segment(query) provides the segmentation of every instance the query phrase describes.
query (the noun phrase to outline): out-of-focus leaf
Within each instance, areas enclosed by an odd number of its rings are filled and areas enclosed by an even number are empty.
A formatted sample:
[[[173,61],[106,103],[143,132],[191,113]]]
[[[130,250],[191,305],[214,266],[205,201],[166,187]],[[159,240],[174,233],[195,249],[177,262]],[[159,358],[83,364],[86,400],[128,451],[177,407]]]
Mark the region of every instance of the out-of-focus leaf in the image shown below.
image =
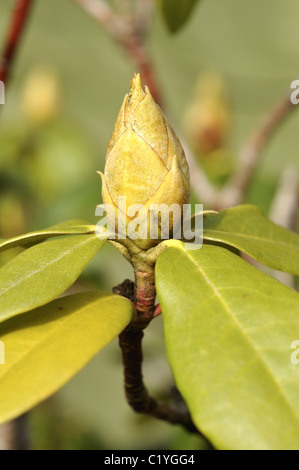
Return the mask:
[[[291,362],[291,354],[295,352],[290,347],[293,341],[299,338],[299,294],[258,270],[227,250],[216,246],[204,246],[196,251],[188,251],[181,242],[176,241],[158,257],[156,270],[157,290],[163,313],[167,353],[178,388],[188,405],[194,422],[218,449],[299,449],[299,366]]]
[[[273,269],[290,273],[295,275],[299,275],[299,235],[275,224],[266,217],[258,207],[250,205],[241,205],[233,208],[222,210],[217,214],[207,216],[204,220],[204,227],[203,238],[207,240],[224,243],[232,246],[246,253],[253,258]]]
[[[0,337],[5,347],[5,364],[0,366],[0,423],[4,422],[15,418],[52,394],[62,386],[74,375],[97,353],[109,343],[127,326],[131,319],[132,311],[131,303],[123,297],[96,292],[71,295],[58,299],[45,306],[12,319],[0,325]]]
[[[195,6],[199,0],[156,0],[157,4],[161,11],[168,28],[173,33],[179,30],[183,26],[190,16]]]
[[[19,255],[0,269],[0,322],[19,314],[41,306],[53,300],[67,290],[76,280],[106,241],[100,240],[94,235],[77,235],[77,236],[61,238],[56,240],[50,240],[30,248]]]
[[[49,238],[67,235],[83,234],[94,233],[95,227],[87,222],[80,220],[70,220],[42,230],[20,235],[10,239],[0,239],[0,252],[5,250],[10,249],[16,246],[26,246],[36,244],[41,242]]]

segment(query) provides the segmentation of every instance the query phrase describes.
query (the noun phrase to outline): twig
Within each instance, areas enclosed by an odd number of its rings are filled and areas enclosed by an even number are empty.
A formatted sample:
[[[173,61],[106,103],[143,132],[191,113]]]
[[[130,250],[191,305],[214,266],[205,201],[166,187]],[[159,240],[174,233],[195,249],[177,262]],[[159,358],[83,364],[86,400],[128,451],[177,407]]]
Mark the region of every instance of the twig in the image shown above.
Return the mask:
[[[108,34],[112,36],[115,40],[120,41],[123,36],[128,33],[123,22],[118,17],[104,0],[74,0],[77,4],[83,8],[85,12],[95,19],[105,29]]]
[[[283,171],[277,192],[272,203],[269,216],[272,221],[286,228],[294,229],[295,222],[298,210],[299,198],[299,174],[297,169],[289,166]],[[294,289],[294,278],[291,274],[275,271],[274,274],[276,279]]]
[[[119,342],[122,353],[124,368],[124,377],[126,398],[131,407],[138,413],[142,413],[168,422],[174,424],[179,424],[183,426],[190,432],[200,434],[198,430],[193,423],[189,414],[180,412],[180,411],[170,407],[166,404],[158,402],[157,400],[150,396],[143,382],[142,369],[143,356],[142,351],[143,325],[133,322],[123,331],[119,337]],[[136,289],[133,282],[127,280],[113,289],[113,292],[119,295],[123,295],[133,301],[136,299]]]
[[[0,450],[28,450],[30,447],[27,422],[27,414],[25,414],[16,419],[9,422],[5,423],[0,426]]]
[[[223,188],[219,190],[212,184],[208,180],[204,172],[190,150],[184,143],[186,154],[190,169],[191,181],[194,191],[198,198],[205,204],[217,210],[237,205],[243,202],[251,183],[265,148],[269,143],[276,132],[296,106],[292,105],[289,94],[282,97],[266,114],[240,151],[238,166],[228,182]]]
[[[132,330],[128,328],[119,336],[119,343],[122,351],[124,367],[125,385],[126,397],[128,402],[134,411],[138,413],[142,413],[168,422],[172,424],[179,424],[185,427],[189,432],[198,433],[197,429],[192,422],[189,414],[182,413],[174,409],[163,403],[158,402],[157,400],[150,396],[143,382],[142,371],[142,363],[143,359],[142,352],[142,345],[143,331]]]
[[[286,228],[294,229],[299,200],[299,176],[298,169],[290,165],[283,170],[280,180],[279,186],[272,203],[270,211],[270,217],[272,221]]]
[[[162,103],[161,95],[149,53],[145,44],[145,19],[141,17],[139,13],[131,12],[131,18],[123,17],[119,17],[104,0],[73,0],[80,6],[107,31],[113,39],[118,42],[136,65],[144,80],[150,89],[154,100],[161,105]],[[139,20],[143,21],[143,26],[139,25]]]
[[[148,32],[149,27],[151,23],[152,14],[154,7],[154,0],[138,0],[136,3],[136,28],[141,38],[145,38]]]
[[[189,167],[191,184],[193,190],[196,196],[201,203],[210,207],[214,207],[215,203],[219,197],[219,191],[208,179],[205,173],[201,167],[199,162],[195,158],[193,153],[186,142],[180,137],[181,142],[185,152],[187,162]]]
[[[0,451],[3,450],[15,450],[16,448],[16,442],[15,437],[16,433],[15,426],[15,422],[11,421],[0,426]]]
[[[16,53],[20,44],[23,32],[24,32],[25,26],[29,16],[29,13],[33,3],[33,0],[16,0],[15,6],[10,27],[8,33],[3,52],[1,57],[0,70],[0,80],[4,82],[7,86],[7,81],[9,78]]]
[[[132,35],[123,41],[123,46],[133,62],[137,65],[138,69],[140,72],[144,82],[146,83],[150,90],[153,98],[162,108],[163,106],[163,102],[159,86],[156,77],[153,65],[150,58],[149,53],[144,43],[139,36],[140,35],[133,32]]]
[[[265,148],[269,143],[276,132],[295,107],[291,102],[289,94],[275,104],[266,114],[259,125],[241,150],[240,153],[238,166],[230,181],[227,185],[221,192],[218,202],[223,208],[240,204],[243,200],[248,190],[258,165],[263,152]]]
[[[16,0],[11,22],[8,31],[0,61],[0,81],[4,82],[6,86],[10,77],[12,68],[17,51],[20,45],[22,36],[26,25],[33,2],[33,0]],[[26,417],[20,417],[20,418],[4,424],[0,426],[0,450],[10,450],[28,448],[23,438],[27,434]]]
[[[288,94],[275,104],[266,114],[256,129],[252,134],[240,152],[238,166],[227,184],[220,190],[211,183],[190,150],[185,143],[183,145],[185,149],[191,176],[191,182],[194,192],[200,201],[209,207],[218,210],[228,207],[237,205],[243,202],[261,158],[263,151],[284,121],[295,107],[291,102]],[[152,0],[139,0],[140,4],[132,15],[130,20],[118,17],[104,0],[74,0],[106,30],[123,48],[136,65],[150,89],[155,101],[161,105],[162,101],[160,90],[145,42],[146,32],[150,23],[151,11],[153,4]]]

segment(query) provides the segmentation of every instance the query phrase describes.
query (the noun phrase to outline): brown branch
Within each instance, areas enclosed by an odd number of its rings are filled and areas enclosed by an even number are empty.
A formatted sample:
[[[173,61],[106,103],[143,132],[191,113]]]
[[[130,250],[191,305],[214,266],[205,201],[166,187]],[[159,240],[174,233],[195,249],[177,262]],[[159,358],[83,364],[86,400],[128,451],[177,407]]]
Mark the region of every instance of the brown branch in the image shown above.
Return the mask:
[[[24,414],[12,421],[0,425],[0,450],[29,450],[30,446],[30,441],[28,431],[28,424],[27,419],[28,415]]]
[[[184,144],[186,151],[186,155],[190,169],[191,183],[195,193],[199,200],[208,206],[217,210],[241,204],[244,200],[266,147],[287,118],[296,107],[291,102],[289,94],[288,94],[274,104],[265,115],[240,151],[238,165],[235,171],[226,185],[220,190],[210,183],[204,172],[188,147]]]
[[[258,126],[251,135],[239,154],[239,162],[236,170],[226,185],[220,190],[211,183],[188,147],[184,144],[186,155],[190,169],[191,183],[195,194],[200,201],[209,207],[218,210],[242,203],[247,193],[265,148],[295,106],[291,103],[289,94],[275,104],[266,114]],[[152,4],[152,0],[142,0],[134,15],[133,12],[130,20],[118,17],[104,0],[74,0],[106,30],[122,47],[137,66],[138,70],[142,75],[144,81],[149,87],[156,102],[162,105],[162,99],[155,73],[145,42],[145,36],[150,21]]]
[[[154,0],[140,0],[136,2],[136,29],[137,29],[140,36],[145,38],[151,23],[152,15],[154,8]]]
[[[82,9],[100,24],[106,31],[110,35],[116,40],[119,41],[127,32],[126,28],[124,24],[113,11],[107,3],[103,0],[74,0]]]
[[[7,84],[12,68],[15,57],[20,44],[21,40],[29,14],[34,0],[16,0],[15,6],[10,27],[8,33],[3,52],[1,57],[0,70],[0,80]]]
[[[159,86],[157,81],[156,76],[153,65],[150,58],[147,48],[144,43],[141,39],[138,34],[132,33],[132,35],[127,38],[126,37],[122,43],[125,50],[131,59],[136,65],[142,77],[143,81],[149,88],[153,98],[156,103],[163,107],[163,102]]]
[[[299,174],[297,169],[288,165],[282,173],[278,189],[272,202],[269,216],[272,221],[288,229],[294,229],[298,211],[299,199]],[[291,274],[277,271],[273,272],[275,278],[281,282],[293,288],[295,287],[294,278]]]
[[[103,27],[106,31],[124,50],[133,62],[142,76],[144,81],[150,89],[154,100],[161,105],[162,103],[161,95],[158,84],[148,50],[145,44],[145,37],[146,35],[145,20],[143,16],[141,20],[140,12],[135,12],[131,11],[131,16],[129,19],[126,14],[124,17],[119,17],[104,0],[73,0],[87,13]],[[139,23],[139,19],[143,22],[143,27]]]
[[[289,164],[283,171],[281,175],[279,185],[271,205],[270,214],[270,219],[274,222],[286,228],[293,230],[295,227],[295,223],[298,209],[299,197],[299,176],[298,169]]]
[[[137,318],[137,322],[133,321],[119,336],[119,343],[122,353],[124,369],[124,377],[126,398],[129,404],[135,412],[145,414],[172,424],[178,424],[183,426],[190,432],[200,434],[198,430],[193,423],[189,413],[185,413],[171,407],[166,404],[158,402],[157,400],[150,396],[143,382],[142,367],[143,358],[142,347],[143,329],[145,325],[143,323],[139,323]],[[114,293],[125,296],[132,301],[136,300],[136,288],[133,282],[127,280],[112,290]],[[147,307],[152,304],[152,300],[149,300]],[[153,292],[150,292],[150,298],[153,298]]]
[[[286,95],[273,106],[266,114],[259,125],[252,134],[247,142],[241,150],[240,153],[238,166],[230,181],[222,191],[216,201],[216,207],[221,208],[237,205],[241,203],[246,195],[259,163],[264,150],[271,140],[279,128],[294,109],[295,107],[291,102],[289,95]]]
[[[155,278],[154,267],[151,267],[147,270],[141,271],[135,269],[135,279],[134,302],[138,318],[138,328],[143,329],[149,324],[153,317],[155,309],[156,290],[155,287]]]
[[[184,149],[190,173],[190,178],[191,186],[193,190],[195,195],[201,203],[207,206],[214,208],[215,202],[219,197],[219,191],[208,179],[203,169],[201,168],[200,164],[196,159],[193,153],[186,142],[180,137],[180,140]]]
[[[143,331],[132,329],[129,327],[119,336],[119,342],[122,352],[124,368],[126,398],[129,404],[135,412],[142,413],[167,422],[184,426],[189,432],[198,433],[197,429],[194,425],[189,414],[181,412],[175,409],[170,407],[166,404],[158,402],[157,400],[150,396],[143,382],[142,371],[142,364],[143,360],[142,349],[142,345]]]

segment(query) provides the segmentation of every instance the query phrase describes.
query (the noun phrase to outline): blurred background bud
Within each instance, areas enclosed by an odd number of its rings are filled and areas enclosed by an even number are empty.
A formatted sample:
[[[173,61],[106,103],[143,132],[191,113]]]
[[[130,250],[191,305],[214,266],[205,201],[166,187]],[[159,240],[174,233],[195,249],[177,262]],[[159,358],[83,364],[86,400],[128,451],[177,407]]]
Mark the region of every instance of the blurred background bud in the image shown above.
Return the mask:
[[[33,69],[29,74],[23,88],[21,103],[23,113],[30,123],[37,126],[45,124],[56,116],[60,105],[60,85],[58,75],[53,68],[44,66],[40,66]]]
[[[218,73],[206,72],[199,76],[190,101],[187,107],[183,120],[183,125],[184,133],[189,144],[198,159],[210,178],[216,182],[221,181],[230,173],[232,158],[226,147],[229,139],[231,126],[232,114],[227,91],[225,84],[222,78]]]
[[[214,73],[205,73],[199,77],[195,87],[191,101],[187,109],[184,119],[184,128],[186,136],[195,151],[202,153],[208,153],[217,150],[225,145],[229,133],[231,122],[231,112],[224,83],[221,77]]]
[[[26,216],[24,212],[24,208],[21,202],[16,195],[9,193],[1,197],[0,202],[0,238],[10,238],[23,233],[26,226],[26,221],[25,223]]]

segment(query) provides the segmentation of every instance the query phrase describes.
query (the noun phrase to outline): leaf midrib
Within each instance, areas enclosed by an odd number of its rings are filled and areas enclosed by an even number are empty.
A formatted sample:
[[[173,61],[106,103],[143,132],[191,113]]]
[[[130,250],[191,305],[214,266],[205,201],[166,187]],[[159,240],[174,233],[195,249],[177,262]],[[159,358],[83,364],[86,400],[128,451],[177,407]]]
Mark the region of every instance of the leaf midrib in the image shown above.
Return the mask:
[[[212,289],[214,293],[219,300],[224,306],[226,310],[230,317],[236,325],[244,338],[254,352],[256,356],[261,362],[271,381],[275,384],[277,388],[279,393],[290,411],[292,417],[299,421],[296,413],[295,415],[292,406],[288,399],[285,395],[284,390],[281,385],[273,376],[272,372],[268,365],[263,358],[258,355],[258,350],[255,345],[247,335],[246,337],[244,330],[234,314],[229,307],[225,300],[221,296],[216,288],[206,274],[188,252],[186,252],[180,247],[183,254],[190,259],[190,260],[198,270],[202,276],[203,276],[207,283]]]
[[[27,357],[28,356],[41,345],[44,344],[47,339],[53,337],[54,333],[56,334],[57,330],[66,322],[69,315],[67,314],[60,318],[59,318],[55,327],[51,329],[51,330],[48,334],[46,333],[43,337],[41,341],[37,341],[25,354],[18,358],[14,362],[10,363],[8,368],[5,368],[5,370],[1,376],[0,374],[0,380],[1,380],[10,372],[12,367],[13,367],[24,360],[23,359]],[[109,299],[115,297],[111,294],[103,299],[101,302],[106,303]],[[84,307],[80,307],[80,309],[75,311],[77,316],[82,310],[86,309],[86,304]],[[89,303],[88,305],[91,305],[99,300],[99,299]]]
[[[48,230],[37,232],[31,232],[25,235],[21,235],[13,238],[7,239],[0,239],[0,251],[4,247],[8,246],[11,244],[16,244],[20,241],[24,241],[24,242],[28,241],[30,244],[30,241],[35,239],[41,237],[45,236],[45,239],[50,238],[57,236],[78,235],[91,234],[94,232],[94,228],[91,226],[86,225],[86,226],[82,225],[82,226],[79,225],[72,228],[63,230],[52,230],[46,231]],[[78,229],[89,229],[85,232],[79,232],[74,231],[74,228]],[[41,238],[42,242],[43,238]]]
[[[231,236],[235,236],[252,239],[268,243],[273,243],[276,245],[278,244],[283,245],[289,248],[290,248],[290,244],[282,241],[259,237],[248,234],[243,234],[238,232],[234,232],[234,233],[228,231],[215,229],[210,229],[208,228],[203,230],[203,236],[205,239],[205,231],[209,231],[212,232]],[[296,248],[297,250],[297,245],[291,245],[292,249]]]
[[[28,275],[19,280],[12,285],[10,285],[7,289],[0,291],[0,297],[5,294],[5,293],[11,289],[15,288],[17,286],[21,283],[28,280],[29,279],[33,276],[37,274],[48,267],[62,259],[63,257],[67,256],[74,251],[79,247],[83,246],[83,245],[91,240],[90,238],[87,239],[73,247],[66,252],[44,265],[43,265],[38,269],[33,272],[28,273]]]

